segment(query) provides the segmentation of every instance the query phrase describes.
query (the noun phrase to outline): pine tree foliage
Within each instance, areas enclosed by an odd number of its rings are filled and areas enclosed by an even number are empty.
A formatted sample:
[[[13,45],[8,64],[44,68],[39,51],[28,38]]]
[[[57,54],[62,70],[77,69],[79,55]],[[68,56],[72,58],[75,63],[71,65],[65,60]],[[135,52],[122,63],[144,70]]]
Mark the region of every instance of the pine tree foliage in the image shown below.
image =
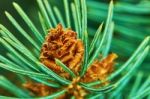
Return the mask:
[[[64,4],[65,14],[65,20],[63,17],[60,9],[56,6],[53,7],[48,0],[36,0],[39,7],[38,16],[39,14],[39,20],[41,24],[41,29],[44,31],[40,32],[36,27],[32,21],[24,11],[18,4],[14,2],[13,5],[16,10],[26,25],[27,25],[33,36],[33,37],[25,30],[9,12],[5,11],[7,17],[14,27],[14,29],[18,30],[22,38],[26,39],[31,47],[30,48],[25,45],[26,42],[21,42],[12,32],[7,29],[4,25],[0,24],[0,34],[1,32],[0,42],[3,46],[7,52],[6,55],[0,55],[0,67],[9,71],[14,72],[21,82],[26,82],[26,78],[29,78],[41,83],[51,87],[58,88],[62,87],[64,85],[70,85],[71,81],[63,78],[39,62],[40,49],[45,37],[47,34],[47,30],[54,27],[60,22],[65,28],[69,27],[74,28],[77,33],[78,37],[84,42],[84,46],[85,50],[84,59],[82,69],[80,74],[82,77],[85,73],[88,67],[98,56],[101,53],[103,57],[107,56],[110,51],[110,46],[113,38],[112,37],[114,28],[121,26],[112,20],[115,15],[113,15],[113,2],[111,1],[109,6],[108,15],[107,19],[105,23],[105,27],[103,31],[102,30],[103,23],[101,24],[96,33],[93,32],[95,35],[91,43],[89,39],[89,34],[87,24],[89,24],[87,20],[87,9],[86,0],[74,0],[74,2],[68,2],[68,0],[63,0]],[[103,83],[99,81],[90,83],[79,83],[79,85],[92,93],[86,96],[87,99],[91,99],[104,98],[109,97],[110,99],[123,98],[125,94],[123,90],[128,84],[131,89],[128,98],[140,99],[144,97],[149,95],[150,89],[149,83],[150,77],[144,78],[145,82],[142,82],[144,74],[143,72],[137,72],[140,65],[144,60],[147,55],[148,55],[150,47],[149,43],[150,41],[150,36],[147,36],[141,43],[131,56],[111,74],[107,79],[111,81],[110,85],[99,88],[94,88],[91,86]],[[0,87],[5,89],[14,95],[17,98],[6,96],[0,96],[0,98],[7,99],[31,98],[40,99],[52,99],[61,95],[67,91],[65,89],[57,92],[45,97],[34,97],[30,96],[29,91],[26,90],[16,85],[7,78],[2,75],[0,77]],[[66,66],[60,61],[56,59],[56,63],[60,65],[64,70],[74,77],[74,73]],[[97,12],[103,15],[107,12],[106,6],[99,6],[106,10],[102,12]],[[133,77],[136,78],[134,84],[129,84]],[[89,7],[97,3],[90,1],[92,5],[88,2]],[[140,13],[146,13],[145,10]],[[95,9],[93,12],[97,14]],[[53,81],[49,83],[47,80]],[[121,30],[125,32],[128,30]],[[115,51],[117,53],[119,49]],[[90,53],[93,51],[95,53]],[[137,73],[137,76],[134,74]],[[116,44],[118,45],[122,43]],[[96,45],[99,44],[99,46]]]

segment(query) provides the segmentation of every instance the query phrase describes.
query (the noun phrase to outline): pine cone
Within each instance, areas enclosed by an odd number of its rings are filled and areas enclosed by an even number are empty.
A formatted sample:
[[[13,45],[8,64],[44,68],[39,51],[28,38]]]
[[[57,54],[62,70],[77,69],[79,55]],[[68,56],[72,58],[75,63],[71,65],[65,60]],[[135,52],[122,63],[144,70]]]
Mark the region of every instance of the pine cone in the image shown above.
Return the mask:
[[[53,93],[54,92],[58,90],[58,89],[47,86],[43,84],[31,81],[29,81],[24,84],[23,85],[24,87],[32,92],[31,95],[42,96],[46,96]]]
[[[113,53],[109,55],[101,61],[98,60],[94,61],[94,62],[88,69],[85,75],[84,74],[84,78],[81,80],[84,82],[90,82],[100,80],[105,80],[108,76],[113,70],[113,67],[115,62],[114,61],[118,56],[115,54]]]
[[[46,37],[46,39],[44,43],[43,44],[40,57],[40,61],[46,66],[62,76],[66,77],[67,75],[62,69],[62,68],[55,63],[55,58],[59,59],[75,73],[78,74],[83,57],[84,51],[84,49],[83,44],[81,40],[77,39],[77,35],[76,32],[75,32],[70,29],[63,29],[62,25],[60,24],[59,23],[55,29],[51,29]]]

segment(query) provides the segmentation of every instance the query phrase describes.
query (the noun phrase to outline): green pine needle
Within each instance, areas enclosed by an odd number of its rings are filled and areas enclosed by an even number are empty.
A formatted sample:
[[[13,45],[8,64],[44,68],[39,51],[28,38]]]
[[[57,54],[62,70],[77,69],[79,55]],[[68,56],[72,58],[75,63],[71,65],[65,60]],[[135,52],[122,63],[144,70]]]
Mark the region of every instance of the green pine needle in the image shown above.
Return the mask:
[[[57,65],[62,67],[64,71],[68,72],[70,75],[71,76],[73,77],[71,78],[75,78],[76,76],[68,67],[59,60],[57,59],[55,59],[55,61]]]

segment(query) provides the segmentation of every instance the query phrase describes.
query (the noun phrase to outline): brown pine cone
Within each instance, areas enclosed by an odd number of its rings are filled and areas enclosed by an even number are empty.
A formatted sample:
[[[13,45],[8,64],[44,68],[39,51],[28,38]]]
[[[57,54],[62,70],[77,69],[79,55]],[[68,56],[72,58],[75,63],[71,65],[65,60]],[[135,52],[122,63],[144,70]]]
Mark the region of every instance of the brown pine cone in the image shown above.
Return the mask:
[[[90,82],[100,80],[105,80],[108,76],[108,75],[112,73],[114,67],[113,67],[115,62],[114,61],[118,56],[115,54],[113,53],[109,55],[101,61],[98,60],[94,61],[94,62],[88,69],[82,80],[84,82]]]
[[[46,96],[53,93],[54,92],[58,90],[58,89],[47,86],[43,84],[31,81],[26,82],[24,85],[23,83],[23,87],[24,87],[29,90],[30,90],[31,93],[32,91],[31,95],[42,96]]]
[[[50,30],[48,34],[44,43],[43,44],[40,56],[40,61],[46,66],[54,71],[60,75],[65,77],[69,75],[65,73],[64,72],[61,67],[56,64],[55,62],[55,58],[56,58],[60,60],[67,66],[76,74],[78,74],[80,67],[83,58],[84,50],[83,44],[81,40],[77,39],[77,33],[70,29],[63,29],[62,25],[60,24],[58,24],[56,28]]]

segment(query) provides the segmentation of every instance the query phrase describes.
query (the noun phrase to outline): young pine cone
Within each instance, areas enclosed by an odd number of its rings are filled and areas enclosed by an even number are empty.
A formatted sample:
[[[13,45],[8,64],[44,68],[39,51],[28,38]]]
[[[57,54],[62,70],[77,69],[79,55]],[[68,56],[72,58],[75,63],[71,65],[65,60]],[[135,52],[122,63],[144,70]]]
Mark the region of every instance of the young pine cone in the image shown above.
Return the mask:
[[[62,68],[55,63],[55,58],[59,59],[60,60],[67,66],[76,74],[78,74],[82,60],[84,52],[84,49],[83,44],[81,40],[77,39],[77,35],[76,32],[75,32],[70,29],[63,29],[62,25],[60,24],[58,24],[56,28],[50,30],[42,47],[40,56],[40,60],[43,64],[57,73],[61,74],[60,75],[65,77],[69,75],[62,70]]]
[[[113,67],[115,63],[114,60],[118,57],[115,53],[111,53],[113,54],[110,54],[105,58],[101,61],[97,60],[96,59],[93,63],[88,69],[82,80],[84,82],[90,82],[100,80],[106,80],[107,77],[109,77],[107,76],[113,72],[113,68],[115,67]]]
[[[32,94],[38,96],[46,96],[53,93],[54,92],[58,90],[58,89],[53,88],[40,83],[35,82],[31,81],[26,82],[28,83],[23,84],[23,88],[24,87],[29,90],[30,90],[31,94],[30,92],[31,96]]]

